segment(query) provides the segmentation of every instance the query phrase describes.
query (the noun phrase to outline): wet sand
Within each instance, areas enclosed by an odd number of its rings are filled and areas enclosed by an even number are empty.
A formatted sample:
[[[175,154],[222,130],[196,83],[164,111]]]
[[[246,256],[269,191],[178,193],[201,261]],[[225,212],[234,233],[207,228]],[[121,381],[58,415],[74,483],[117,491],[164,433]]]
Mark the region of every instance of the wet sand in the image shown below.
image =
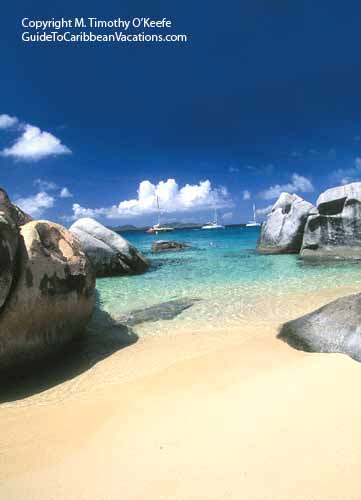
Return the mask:
[[[264,301],[246,315],[237,327],[210,333],[206,328],[164,337],[148,337],[111,354],[82,372],[40,392],[34,391],[21,399],[11,398],[0,406],[0,497],[9,500],[89,499],[156,500],[166,499],[329,500],[359,500],[361,495],[359,473],[361,466],[361,365],[342,354],[312,354],[295,351],[275,337],[281,323],[313,309],[339,296],[356,291],[347,288],[310,295]]]

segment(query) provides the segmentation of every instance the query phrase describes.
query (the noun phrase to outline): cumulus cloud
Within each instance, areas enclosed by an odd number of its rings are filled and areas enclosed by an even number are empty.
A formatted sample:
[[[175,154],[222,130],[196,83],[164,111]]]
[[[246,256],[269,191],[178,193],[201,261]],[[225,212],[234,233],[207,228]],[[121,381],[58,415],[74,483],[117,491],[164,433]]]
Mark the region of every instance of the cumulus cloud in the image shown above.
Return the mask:
[[[331,182],[344,185],[353,182],[361,180],[361,158],[357,156],[354,160],[354,165],[349,168],[342,168],[338,169],[331,174],[330,178]]]
[[[268,205],[268,206],[264,208],[260,208],[256,210],[256,214],[262,216],[267,215],[271,212],[273,205]]]
[[[250,200],[251,198],[251,192],[247,190],[244,190],[243,193],[243,200]]]
[[[6,129],[14,126],[18,124],[18,119],[15,117],[11,116],[7,114],[1,114],[0,117],[0,129]]]
[[[60,195],[58,195],[62,198],[72,198],[73,196],[73,195],[67,187],[63,187],[60,192]]]
[[[41,191],[46,191],[59,189],[56,183],[38,178],[33,183],[34,186],[38,187]]]
[[[49,156],[53,156],[71,153],[70,149],[61,143],[60,139],[48,132],[42,131],[37,127],[27,124],[23,125],[23,134],[15,141],[13,145],[3,150],[2,155],[6,157],[13,157],[16,159],[28,161],[37,161],[45,158]]]
[[[42,215],[46,209],[50,208],[54,206],[55,199],[44,191],[40,191],[40,192],[33,196],[26,197],[22,198],[18,198],[14,201],[20,208],[30,215],[34,217],[38,217]]]
[[[127,217],[130,218],[155,213],[157,210],[157,199],[158,197],[160,209],[166,213],[175,213],[201,211],[208,210],[212,208],[221,208],[232,207],[233,203],[226,188],[225,187],[213,188],[209,180],[202,181],[194,185],[186,184],[181,188],[173,178],[166,181],[161,181],[156,185],[147,180],[142,181],[139,185],[137,198],[121,201],[118,205],[114,205],[110,207],[96,208],[86,208],[76,203],[73,206],[74,219],[82,217],[105,217],[110,219],[114,219]]]
[[[280,194],[284,191],[292,193],[299,192],[305,193],[314,191],[314,187],[309,179],[296,173],[293,173],[291,179],[289,183],[281,185],[277,184],[260,193],[260,196],[264,199],[269,200],[277,198]]]

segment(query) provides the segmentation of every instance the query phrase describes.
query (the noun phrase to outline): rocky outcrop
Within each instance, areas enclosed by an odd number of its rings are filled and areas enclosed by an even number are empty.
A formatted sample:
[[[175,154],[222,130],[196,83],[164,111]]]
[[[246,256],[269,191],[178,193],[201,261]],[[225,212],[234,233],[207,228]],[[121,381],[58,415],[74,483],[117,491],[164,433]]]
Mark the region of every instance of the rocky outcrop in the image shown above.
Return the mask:
[[[0,311],[3,306],[9,294],[13,281],[15,273],[16,260],[19,238],[17,226],[14,223],[3,211],[0,211]]]
[[[6,192],[0,187],[0,213],[9,217],[16,226],[21,226],[32,220],[33,218],[24,212],[17,206],[12,203],[11,202]]]
[[[361,182],[357,182],[329,189],[320,195],[317,201],[317,209],[308,219],[305,229],[301,253],[301,257],[306,260],[361,260]]]
[[[153,322],[163,320],[170,320],[174,318],[197,303],[200,299],[195,298],[176,299],[158,304],[142,309],[138,309],[120,317],[114,321],[114,325],[121,325],[134,326],[146,322]]]
[[[361,361],[361,294],[355,294],[338,299],[311,313],[289,322],[284,325],[279,333],[278,337],[286,342],[291,346],[299,350],[310,352],[345,353],[357,361]]]
[[[283,191],[274,205],[271,212],[262,226],[261,233],[257,246],[258,253],[299,253],[302,243],[303,234],[307,218],[314,208],[312,204],[304,200],[296,194],[290,194]]]
[[[16,261],[19,242],[19,232],[18,227],[23,224],[32,220],[31,217],[26,214],[18,207],[12,204],[6,192],[0,187],[0,311],[4,304],[10,292],[16,271]]]
[[[190,248],[190,245],[172,240],[161,240],[154,242],[152,245],[152,252],[158,253],[156,252],[171,251],[175,251],[184,250]]]
[[[88,256],[95,270],[97,277],[115,276],[144,273],[149,267],[149,262],[140,252],[123,237],[94,220],[90,218],[81,218],[70,227],[70,231],[78,238],[84,250]]]
[[[78,241],[68,230],[57,224],[47,221],[32,221],[20,227],[16,260],[11,289],[0,312],[0,369],[10,368],[44,356],[56,350],[84,331],[92,313],[95,301],[95,279],[89,262]]]

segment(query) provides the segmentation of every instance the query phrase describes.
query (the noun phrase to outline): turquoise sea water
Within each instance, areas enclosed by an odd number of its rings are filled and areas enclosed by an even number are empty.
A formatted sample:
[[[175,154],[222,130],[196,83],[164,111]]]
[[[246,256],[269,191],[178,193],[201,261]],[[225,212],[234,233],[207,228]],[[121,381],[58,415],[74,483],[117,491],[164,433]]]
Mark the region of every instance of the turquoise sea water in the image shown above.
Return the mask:
[[[180,314],[171,321],[154,321],[139,325],[134,329],[141,334],[157,334],[188,326],[195,328],[201,324],[211,328],[234,324],[244,315],[245,305],[269,296],[284,296],[287,308],[287,295],[341,287],[349,285],[361,287],[361,266],[356,264],[343,264],[312,266],[303,264],[296,255],[258,255],[255,250],[260,228],[242,228],[238,227],[216,230],[178,230],[163,237],[189,243],[193,248],[185,251],[151,254],[151,244],[162,237],[138,232],[125,233],[124,236],[148,257],[152,262],[151,270],[143,275],[126,277],[99,279],[97,283],[100,307],[116,318],[137,309],[142,309],[171,300],[182,299],[201,299],[190,308]]]

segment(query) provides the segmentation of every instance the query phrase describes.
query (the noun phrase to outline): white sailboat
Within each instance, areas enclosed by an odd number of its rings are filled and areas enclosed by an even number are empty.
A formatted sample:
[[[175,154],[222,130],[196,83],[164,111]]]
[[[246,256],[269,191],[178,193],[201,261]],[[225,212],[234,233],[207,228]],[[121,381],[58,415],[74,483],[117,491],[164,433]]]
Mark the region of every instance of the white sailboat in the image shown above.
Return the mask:
[[[261,225],[261,224],[256,221],[256,207],[254,203],[253,206],[253,220],[248,222],[246,225],[246,227],[257,227]]]
[[[161,233],[174,231],[174,227],[170,227],[162,226],[161,223],[161,215],[162,213],[159,204],[159,199],[157,195],[156,197],[157,206],[158,214],[158,223],[149,228],[146,232],[146,233],[153,234],[157,234]]]
[[[216,208],[214,210],[214,221],[210,222],[209,222],[203,226],[202,227],[201,229],[222,229],[226,228],[222,225],[218,223],[218,216]]]

